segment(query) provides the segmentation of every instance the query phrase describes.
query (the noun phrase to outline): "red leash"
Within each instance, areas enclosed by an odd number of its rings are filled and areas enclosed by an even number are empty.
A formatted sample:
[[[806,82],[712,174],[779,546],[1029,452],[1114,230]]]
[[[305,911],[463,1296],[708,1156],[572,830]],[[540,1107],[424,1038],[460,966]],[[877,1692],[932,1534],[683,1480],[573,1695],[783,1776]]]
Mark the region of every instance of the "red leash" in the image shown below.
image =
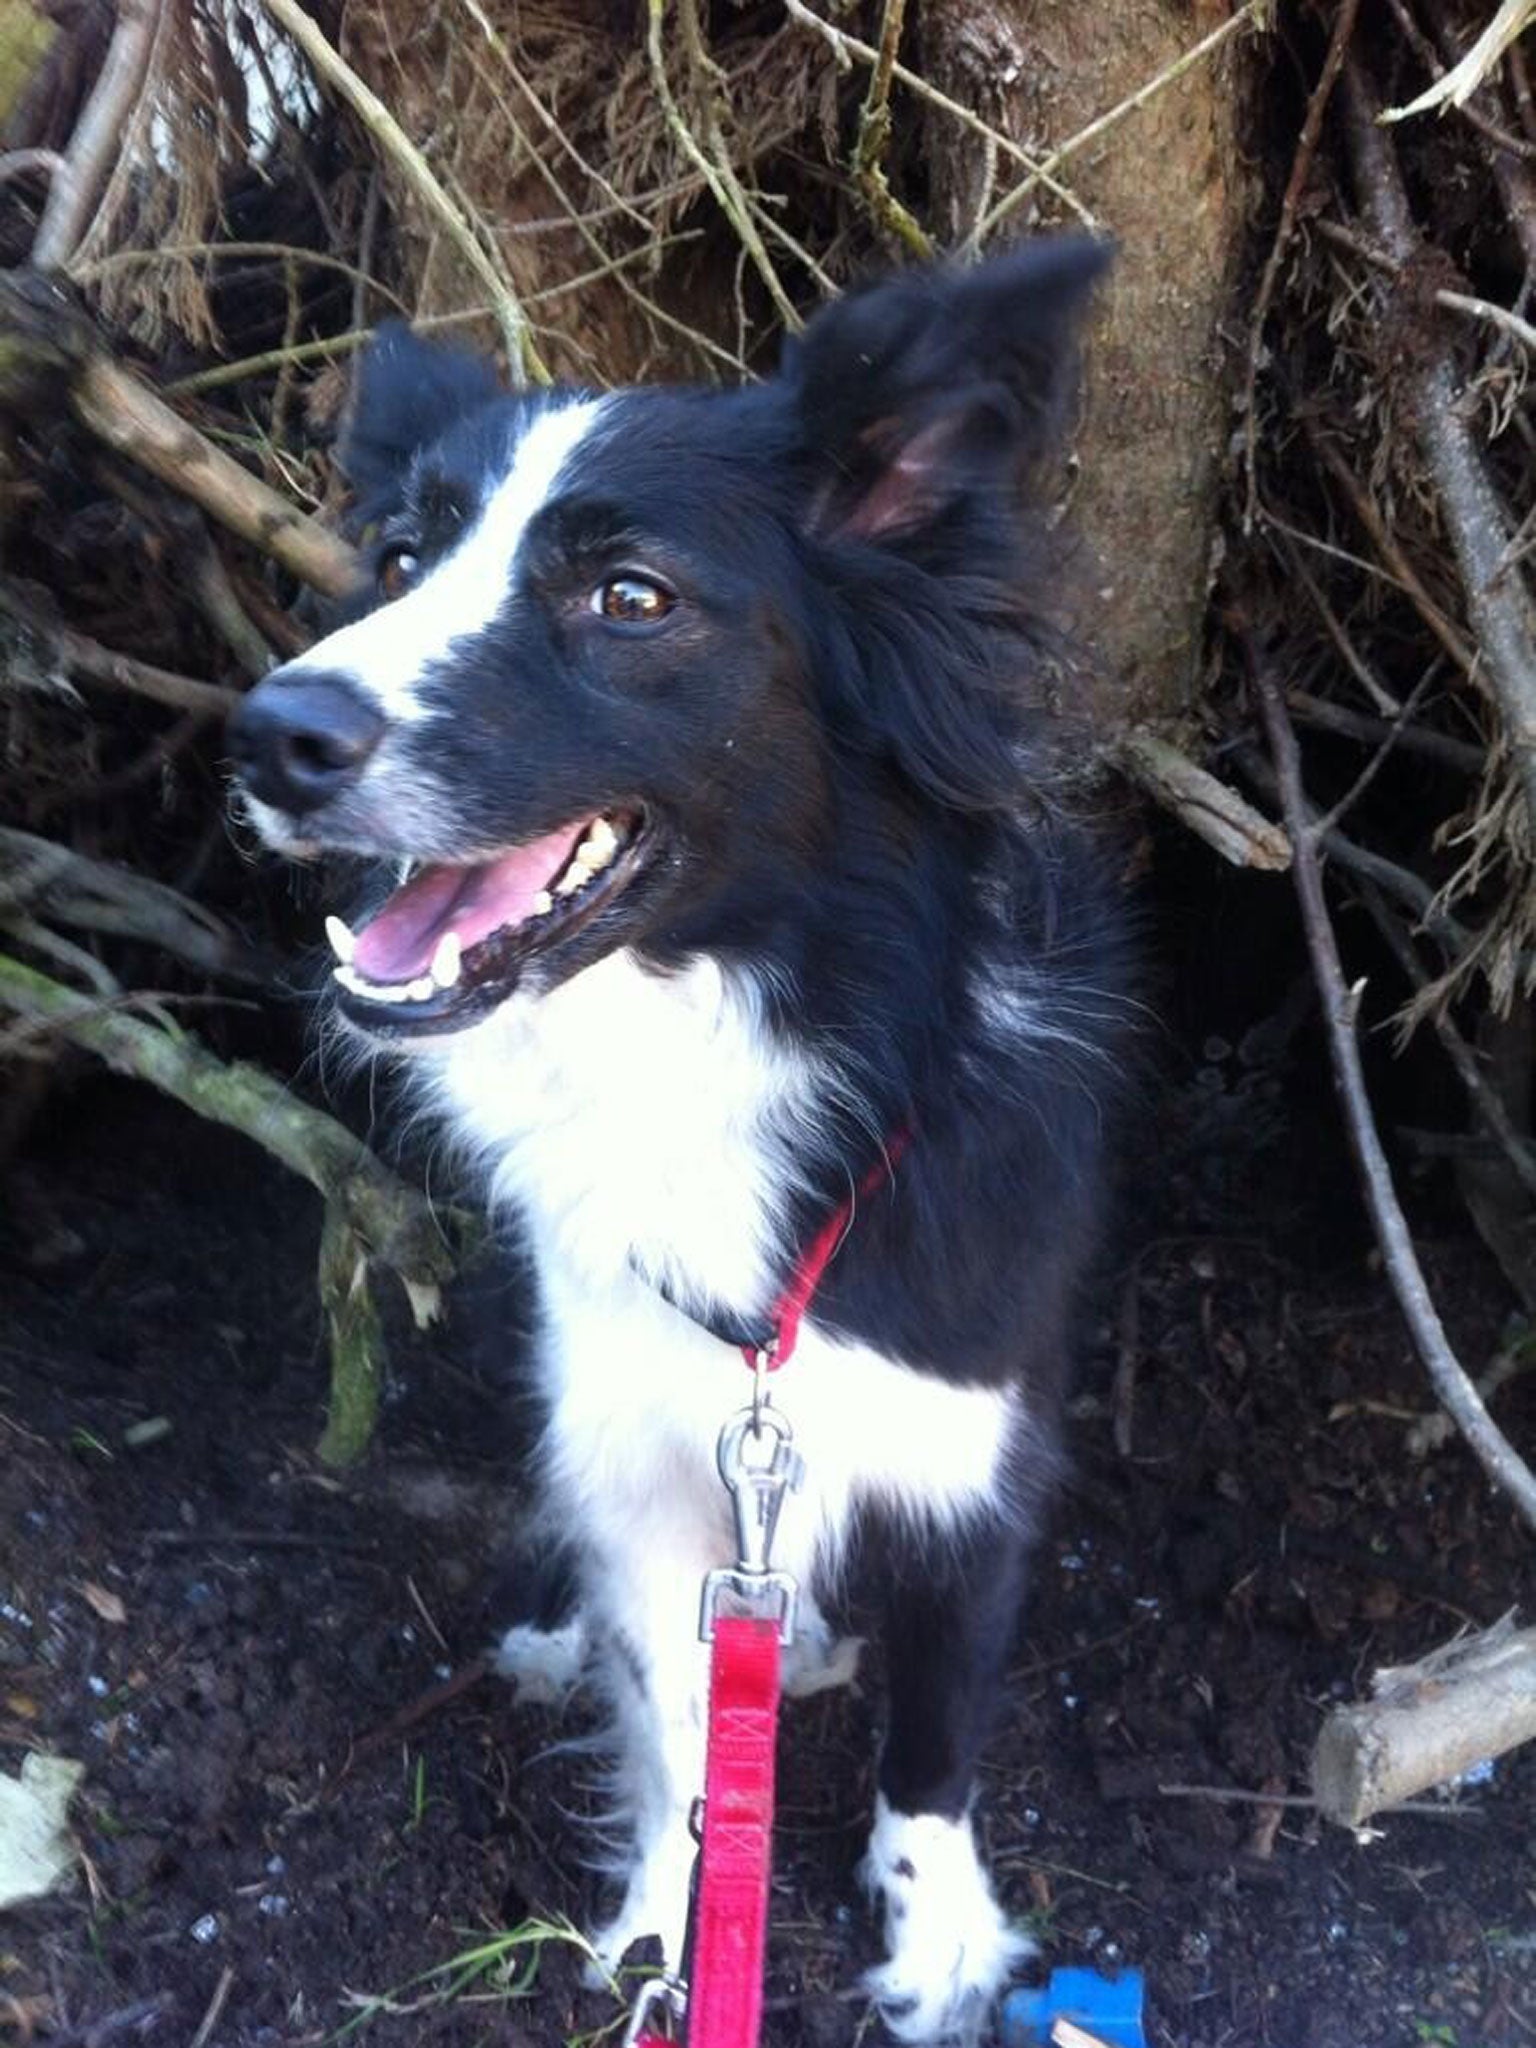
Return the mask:
[[[711,1644],[710,1689],[702,1828],[686,1982],[669,1978],[650,1980],[637,2005],[625,2048],[671,2048],[667,2038],[646,2029],[652,2009],[661,2008],[684,2023],[687,2048],[756,2048],[760,2034],[771,1864],[776,1724],[780,1693],[780,1650],[792,1638],[796,1582],[771,1566],[773,1538],[785,1494],[799,1487],[803,1471],[786,1418],[769,1403],[764,1378],[792,1357],[803,1319],[829,1264],[853,1222],[857,1200],[874,1192],[893,1169],[907,1143],[904,1132],[802,1252],[775,1304],[768,1341],[739,1347],[757,1380],[752,1404],[726,1422],[716,1457],[736,1515],[737,1563],[708,1574],[702,1595],[700,1633]]]

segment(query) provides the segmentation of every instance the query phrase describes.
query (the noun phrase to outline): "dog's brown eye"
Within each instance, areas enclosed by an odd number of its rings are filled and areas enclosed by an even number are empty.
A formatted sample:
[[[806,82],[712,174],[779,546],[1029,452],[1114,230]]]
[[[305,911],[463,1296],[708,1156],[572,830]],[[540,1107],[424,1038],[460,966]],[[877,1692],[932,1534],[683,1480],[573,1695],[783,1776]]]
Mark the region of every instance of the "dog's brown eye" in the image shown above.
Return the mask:
[[[639,576],[625,575],[610,579],[593,592],[591,608],[605,618],[619,623],[644,625],[657,622],[668,614],[676,601],[673,593],[657,583]]]
[[[378,586],[385,599],[392,601],[404,595],[418,579],[421,568],[420,559],[413,549],[403,544],[387,549],[380,560],[377,573]]]

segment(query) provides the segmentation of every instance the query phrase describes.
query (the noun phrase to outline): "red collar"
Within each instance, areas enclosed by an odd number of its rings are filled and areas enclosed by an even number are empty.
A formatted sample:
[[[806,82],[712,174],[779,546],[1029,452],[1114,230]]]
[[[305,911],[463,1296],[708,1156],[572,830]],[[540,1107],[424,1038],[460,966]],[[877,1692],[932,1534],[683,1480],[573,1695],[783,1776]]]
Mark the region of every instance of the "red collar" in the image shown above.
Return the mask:
[[[832,1260],[854,1224],[858,1203],[876,1193],[882,1184],[891,1178],[911,1139],[904,1127],[891,1135],[881,1155],[842,1204],[827,1219],[797,1257],[766,1318],[756,1329],[732,1317],[700,1313],[682,1304],[664,1283],[654,1283],[666,1301],[713,1337],[740,1350],[749,1368],[773,1372],[789,1361],[797,1345],[801,1324]]]

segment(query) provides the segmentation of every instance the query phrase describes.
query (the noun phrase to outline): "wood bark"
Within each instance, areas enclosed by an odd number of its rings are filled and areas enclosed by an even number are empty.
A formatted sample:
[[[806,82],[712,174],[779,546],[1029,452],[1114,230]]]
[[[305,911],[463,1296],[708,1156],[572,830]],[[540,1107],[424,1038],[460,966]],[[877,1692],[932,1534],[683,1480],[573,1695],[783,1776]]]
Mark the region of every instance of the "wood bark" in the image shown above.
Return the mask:
[[[1235,362],[1222,339],[1254,191],[1239,152],[1253,39],[1245,36],[1190,69],[1065,165],[1058,174],[1119,245],[1119,259],[1086,345],[1084,399],[1073,464],[1079,478],[1069,509],[1082,543],[1072,626],[1110,682],[1106,710],[1167,727],[1195,709]],[[1041,158],[1171,66],[1233,12],[1224,0],[1151,0],[1085,7],[1080,0],[924,0],[919,26],[921,69],[940,87],[980,111]],[[946,242],[962,242],[989,202],[983,157],[943,116],[934,115],[927,144],[935,201],[932,223]],[[1065,222],[1060,206],[1015,214],[1014,231]],[[996,174],[999,192],[1013,179],[1006,164]]]
[[[1335,1710],[1324,1724],[1313,1759],[1313,1789],[1321,1812],[1342,1825],[1359,1826],[1376,1813],[1450,1780],[1536,1736],[1536,1629],[1517,1633],[1503,1624],[1478,1637],[1448,1646],[1413,1666],[1377,1673],[1373,1700]]]

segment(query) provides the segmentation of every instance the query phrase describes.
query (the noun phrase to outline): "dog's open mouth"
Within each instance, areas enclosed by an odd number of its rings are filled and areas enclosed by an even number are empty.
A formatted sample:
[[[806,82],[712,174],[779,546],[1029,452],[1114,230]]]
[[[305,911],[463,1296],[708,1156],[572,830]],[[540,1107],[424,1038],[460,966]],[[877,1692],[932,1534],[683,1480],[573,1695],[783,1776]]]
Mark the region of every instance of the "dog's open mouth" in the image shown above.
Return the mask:
[[[411,875],[355,933],[337,916],[326,919],[343,1009],[376,1032],[398,1035],[456,1029],[506,999],[533,957],[565,943],[628,885],[644,863],[645,817],[638,809],[602,812],[479,863],[428,865]]]

